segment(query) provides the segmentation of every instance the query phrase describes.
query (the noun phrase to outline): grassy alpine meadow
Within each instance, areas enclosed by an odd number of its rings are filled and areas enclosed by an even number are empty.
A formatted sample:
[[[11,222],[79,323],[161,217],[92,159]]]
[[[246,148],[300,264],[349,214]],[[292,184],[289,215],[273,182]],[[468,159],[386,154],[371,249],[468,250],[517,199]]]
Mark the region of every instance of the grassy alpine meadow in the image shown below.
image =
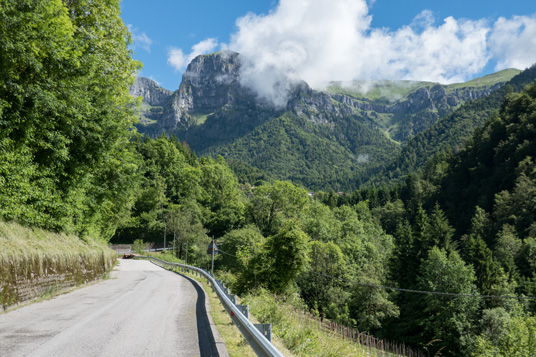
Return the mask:
[[[51,232],[36,228],[27,228],[16,223],[0,222],[0,306],[4,309],[47,294],[53,291],[57,291],[87,283],[103,278],[111,269],[116,259],[116,255],[114,251],[108,248],[105,241],[93,239],[89,237],[80,238],[71,234]]]

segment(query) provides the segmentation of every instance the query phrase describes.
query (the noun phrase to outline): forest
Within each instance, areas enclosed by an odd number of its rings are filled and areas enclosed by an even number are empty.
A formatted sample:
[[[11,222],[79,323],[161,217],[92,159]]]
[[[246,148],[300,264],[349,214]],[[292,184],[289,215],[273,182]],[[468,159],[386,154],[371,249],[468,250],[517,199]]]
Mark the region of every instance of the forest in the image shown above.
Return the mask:
[[[459,151],[441,150],[420,171],[411,171],[395,184],[362,187],[349,194],[321,191],[313,193],[290,181],[278,181],[245,164],[230,162],[239,172],[240,180],[223,157],[198,157],[186,144],[165,135],[155,138],[140,136],[134,128],[140,103],[127,94],[140,63],[133,61],[128,46],[131,37],[119,16],[119,1],[5,0],[0,9],[0,219],[54,231],[94,237],[117,243],[168,241],[177,257],[204,268],[209,262],[205,247],[214,237],[222,252],[216,259],[216,272],[236,294],[274,293],[283,298],[296,295],[312,313],[382,337],[422,347],[434,340],[434,349],[444,355],[505,356],[536,354],[536,83],[532,83],[520,93],[506,93],[498,111],[483,114],[483,123]]]

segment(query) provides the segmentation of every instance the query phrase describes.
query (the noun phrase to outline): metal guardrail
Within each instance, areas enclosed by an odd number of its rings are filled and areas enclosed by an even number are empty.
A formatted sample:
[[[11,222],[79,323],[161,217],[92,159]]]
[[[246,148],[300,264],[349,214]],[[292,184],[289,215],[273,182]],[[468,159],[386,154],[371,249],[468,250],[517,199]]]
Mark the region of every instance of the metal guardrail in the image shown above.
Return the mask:
[[[173,250],[173,248],[152,248],[150,249],[144,249],[144,252],[155,252],[167,250]],[[117,254],[121,254],[136,253],[136,251],[134,251],[131,249],[126,250],[122,250],[112,249],[112,250],[116,251]]]
[[[179,267],[190,271],[197,272],[204,276],[211,284],[222,304],[230,316],[233,322],[238,328],[255,353],[259,356],[265,356],[269,357],[276,356],[283,356],[269,340],[271,333],[267,332],[265,328],[261,328],[262,332],[242,313],[243,307],[232,302],[228,294],[223,289],[227,290],[227,288],[222,288],[219,283],[215,280],[211,274],[200,268],[184,264],[168,262],[154,257],[141,256],[137,258],[147,259],[158,262],[168,267],[170,266]],[[236,296],[232,295],[235,297],[234,301],[236,301]]]

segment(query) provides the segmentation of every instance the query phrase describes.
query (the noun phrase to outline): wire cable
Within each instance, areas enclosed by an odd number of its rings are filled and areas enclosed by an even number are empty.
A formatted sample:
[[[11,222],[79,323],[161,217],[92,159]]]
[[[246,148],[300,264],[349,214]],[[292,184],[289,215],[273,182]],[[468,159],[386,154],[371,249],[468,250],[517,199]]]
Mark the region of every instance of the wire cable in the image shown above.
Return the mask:
[[[430,291],[411,289],[392,287],[361,282],[344,279],[308,270],[308,272],[321,276],[345,282],[358,285],[377,288],[404,292],[414,293],[435,295],[457,297],[464,297],[487,298],[516,299],[525,300],[536,300],[536,297],[527,296],[511,296],[487,295],[465,294],[453,293]],[[238,258],[237,256],[226,252],[220,249],[217,250],[229,256],[233,257]]]
[[[237,258],[238,258],[237,256],[230,253],[228,253],[224,251],[219,248],[218,247],[218,252],[224,253],[225,254],[229,256],[231,256]]]
[[[420,290],[392,287],[365,283],[339,278],[309,270],[308,272],[321,276],[345,282],[358,285],[396,291],[415,293],[436,295],[458,297],[492,298],[512,299],[531,300],[536,300],[536,297],[514,296],[507,296],[487,295],[465,294],[452,293],[431,291]]]

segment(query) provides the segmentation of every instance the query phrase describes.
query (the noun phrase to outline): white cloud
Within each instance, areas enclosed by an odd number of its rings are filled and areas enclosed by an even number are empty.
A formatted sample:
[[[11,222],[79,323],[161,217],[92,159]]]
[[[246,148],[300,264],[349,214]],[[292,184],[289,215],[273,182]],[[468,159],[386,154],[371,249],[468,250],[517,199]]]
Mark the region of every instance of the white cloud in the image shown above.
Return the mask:
[[[484,21],[457,20],[451,17],[447,18],[438,26],[434,26],[433,14],[429,11],[424,11],[416,17],[412,24],[395,31],[372,28],[367,1],[360,0],[281,0],[277,8],[267,15],[249,14],[237,20],[238,31],[233,35],[229,48],[241,53],[243,62],[242,83],[254,89],[262,96],[278,104],[284,104],[286,94],[280,90],[289,87],[286,78],[304,80],[312,86],[318,88],[333,80],[344,81],[356,79],[407,79],[451,82],[463,80],[481,71],[487,62],[486,37],[489,30]]]
[[[191,51],[188,55],[185,55],[182,49],[174,48],[172,47],[168,52],[168,58],[167,62],[178,71],[182,71],[194,58],[200,55],[210,53],[214,51],[218,45],[218,41],[213,38],[208,38],[192,46]]]
[[[198,43],[192,47],[192,50],[188,57],[188,62],[190,62],[196,57],[200,55],[209,53],[213,52],[216,47],[218,46],[218,42],[216,39],[212,38],[208,38],[208,39],[202,41]]]
[[[184,69],[186,62],[186,57],[181,49],[175,48],[171,48],[168,52],[168,57],[167,62],[174,68],[178,71]]]
[[[432,11],[428,10],[424,10],[414,18],[412,23],[411,26],[412,27],[416,29],[420,28],[425,29],[425,28],[433,26],[436,21],[435,16],[434,16]]]
[[[392,33],[385,33],[376,38],[372,36],[369,40],[371,47],[381,46],[383,52],[369,68],[375,75],[375,79],[389,74],[389,78],[419,80],[447,83],[463,81],[480,72],[485,66],[489,58],[486,48],[486,38],[488,31],[485,21],[457,20],[451,17],[447,17],[440,26],[435,27],[429,22],[425,24],[423,29],[419,33],[414,27],[404,27]]]
[[[131,33],[133,42],[132,47],[135,50],[138,46],[149,53],[151,52],[151,46],[153,42],[152,39],[149,38],[146,33],[142,32],[140,33],[138,28],[135,28],[130,24],[126,26],[128,27],[128,28]]]
[[[511,19],[499,18],[493,26],[489,41],[490,48],[492,53],[498,60],[496,68],[498,70],[506,68],[513,68],[524,69],[530,66],[536,62],[536,15],[531,16],[515,16]]]

